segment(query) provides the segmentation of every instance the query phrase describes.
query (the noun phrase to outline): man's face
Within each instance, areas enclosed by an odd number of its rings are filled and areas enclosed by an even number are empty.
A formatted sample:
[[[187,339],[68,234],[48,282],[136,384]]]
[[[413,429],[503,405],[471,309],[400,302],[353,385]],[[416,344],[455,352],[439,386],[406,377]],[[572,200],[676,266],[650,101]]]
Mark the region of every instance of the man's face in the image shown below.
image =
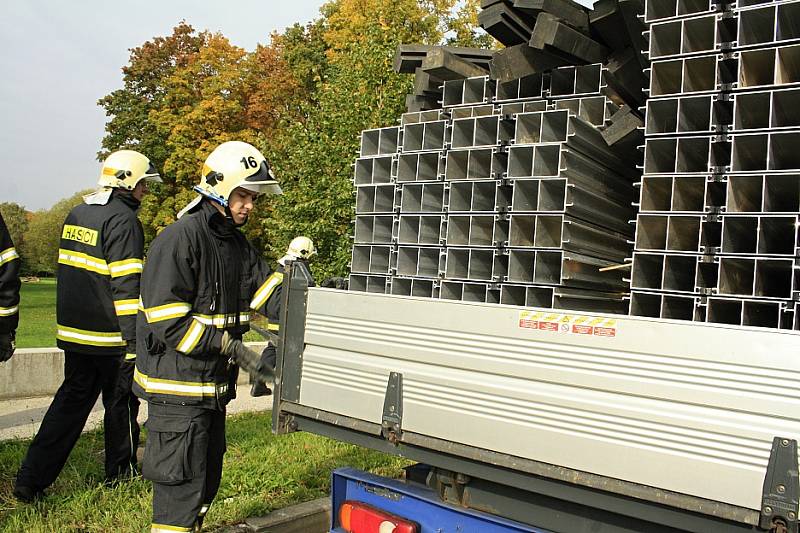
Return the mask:
[[[144,196],[149,192],[146,180],[142,179],[137,184],[133,190],[132,195],[137,201],[141,202]]]
[[[245,223],[250,213],[253,209],[255,201],[258,196],[258,194],[243,188],[236,188],[230,194],[228,202],[230,212],[235,224],[240,225]]]

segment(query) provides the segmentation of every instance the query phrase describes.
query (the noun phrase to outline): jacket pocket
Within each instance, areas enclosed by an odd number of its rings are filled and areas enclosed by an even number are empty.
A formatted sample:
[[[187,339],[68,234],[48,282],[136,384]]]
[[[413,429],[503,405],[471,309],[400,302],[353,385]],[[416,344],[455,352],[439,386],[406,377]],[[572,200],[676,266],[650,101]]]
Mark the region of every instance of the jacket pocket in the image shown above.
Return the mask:
[[[144,426],[148,429],[148,436],[143,458],[142,473],[143,477],[154,482],[166,485],[178,485],[192,478],[192,469],[190,461],[190,452],[192,436],[191,419],[182,417],[156,416],[150,415]]]
[[[163,356],[166,350],[166,345],[155,337],[155,336],[152,332],[148,332],[145,337],[145,346],[148,354],[158,357]]]

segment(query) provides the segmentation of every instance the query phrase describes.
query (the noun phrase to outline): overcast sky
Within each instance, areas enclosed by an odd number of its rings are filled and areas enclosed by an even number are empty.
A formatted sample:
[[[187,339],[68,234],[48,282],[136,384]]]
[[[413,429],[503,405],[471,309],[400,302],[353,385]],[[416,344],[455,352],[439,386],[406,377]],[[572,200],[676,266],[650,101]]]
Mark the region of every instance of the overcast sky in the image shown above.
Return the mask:
[[[4,0],[0,5],[0,68],[4,80],[0,84],[0,159],[3,168],[0,177],[0,201],[16,202],[31,210],[47,208],[59,200],[96,184],[100,166],[95,157],[104,133],[105,115],[96,100],[122,86],[121,67],[127,64],[130,50],[155,36],[167,36],[182,18],[199,30],[220,31],[236,45],[252,51],[257,43],[267,43],[270,33],[298,22],[303,24],[316,18],[323,0],[228,0],[224,2],[209,0],[140,0],[135,3],[119,4],[96,0]],[[578,0],[588,5],[592,0]]]
[[[94,187],[101,167],[95,158],[104,134],[105,115],[96,100],[122,86],[121,67],[128,63],[129,50],[156,36],[168,35],[182,18],[198,29],[220,31],[236,45],[252,51],[257,43],[267,43],[272,30],[280,30],[296,22],[305,23],[317,17],[322,0],[228,0],[224,2],[209,0],[140,0],[134,3],[118,3],[95,0],[5,0],[0,3],[0,68],[3,80],[0,84],[0,161],[3,167],[0,176],[0,201],[16,202],[31,210],[45,208],[81,189]]]

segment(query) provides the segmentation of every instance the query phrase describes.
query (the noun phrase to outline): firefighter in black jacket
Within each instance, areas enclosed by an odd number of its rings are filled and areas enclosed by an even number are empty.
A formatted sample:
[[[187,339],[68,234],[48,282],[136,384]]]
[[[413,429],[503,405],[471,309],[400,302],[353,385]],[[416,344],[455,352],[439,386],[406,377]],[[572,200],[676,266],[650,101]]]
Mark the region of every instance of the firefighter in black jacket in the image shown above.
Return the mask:
[[[284,273],[287,262],[292,261],[301,261],[307,264],[311,257],[317,253],[316,249],[313,242],[310,238],[304,236],[300,236],[293,239],[290,243],[284,256],[278,260],[278,266],[276,270],[281,273]],[[263,351],[261,355],[261,365],[265,368],[276,368],[277,350],[275,343],[269,340],[267,346]],[[272,391],[265,382],[257,379],[251,375],[251,396],[258,397],[270,395]],[[280,331],[280,324],[277,322],[269,321],[267,325],[268,331],[274,335],[278,335]]]
[[[20,281],[19,277],[20,259],[1,214],[0,216],[0,362],[6,361],[12,357],[15,349],[15,334],[18,323],[18,312]]]
[[[241,340],[254,310],[276,320],[278,311],[283,274],[273,271],[237,228],[245,223],[257,195],[282,193],[262,153],[247,143],[232,141],[218,146],[205,161],[197,191],[201,194],[180,213],[178,221],[164,229],[153,241],[143,274],[137,336],[138,344],[134,392],[148,402],[148,435],[141,474],[153,482],[153,531],[197,531],[220,485],[224,449],[226,404],[234,398],[239,366],[266,381],[272,373],[260,367],[259,355],[245,347]]]
[[[135,357],[135,323],[138,310],[139,281],[143,266],[143,230],[136,213],[142,198],[147,191],[147,180],[161,181],[158,173],[146,157],[136,151],[122,150],[110,154],[102,166],[99,191],[84,197],[84,202],[69,213],[63,226],[58,254],[57,317],[57,346],[65,351],[65,379],[55,396],[18,472],[14,495],[23,502],[35,499],[56,479],[79,436],[101,391],[105,408],[105,469],[107,481],[112,481],[134,473],[139,430],[136,420],[138,401],[129,393],[134,363],[124,361]]]

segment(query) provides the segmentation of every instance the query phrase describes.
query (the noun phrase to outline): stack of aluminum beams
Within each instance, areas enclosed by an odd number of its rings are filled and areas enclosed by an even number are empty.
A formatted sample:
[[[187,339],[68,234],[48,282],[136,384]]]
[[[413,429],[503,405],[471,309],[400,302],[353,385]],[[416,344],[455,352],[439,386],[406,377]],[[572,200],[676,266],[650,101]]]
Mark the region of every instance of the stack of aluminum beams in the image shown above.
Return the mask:
[[[601,64],[555,68],[548,76],[535,75],[502,84],[485,76],[444,82],[443,109],[405,114],[399,127],[364,131],[361,140],[361,153],[355,165],[356,218],[350,290],[540,307],[626,313],[626,283],[620,270],[599,271],[630,258],[636,168],[611,151],[599,130],[619,108],[602,94],[602,68]]]
[[[646,114],[646,149],[631,279],[631,313],[635,315],[787,329],[800,329],[798,309],[798,225],[800,211],[800,1],[739,0],[725,6],[691,0],[647,0],[645,18],[649,24],[649,53],[652,63],[650,88]]]

